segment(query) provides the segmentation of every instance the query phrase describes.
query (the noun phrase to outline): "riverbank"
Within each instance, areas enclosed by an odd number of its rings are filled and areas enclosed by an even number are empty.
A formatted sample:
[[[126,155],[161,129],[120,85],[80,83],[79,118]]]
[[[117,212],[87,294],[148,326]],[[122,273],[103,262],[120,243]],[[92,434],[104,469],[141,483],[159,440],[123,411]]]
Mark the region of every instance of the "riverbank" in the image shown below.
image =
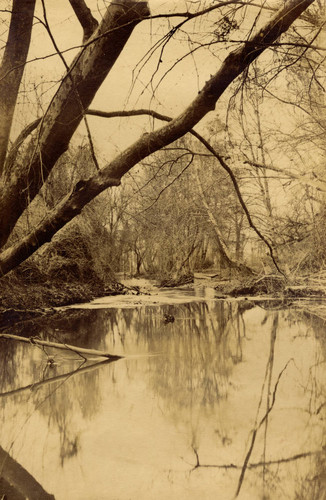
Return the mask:
[[[58,307],[87,302],[99,297],[114,295],[122,295],[128,293],[136,294],[140,292],[137,286],[126,286],[114,280],[104,283],[99,280],[94,280],[81,282],[73,279],[69,280],[52,280],[34,283],[21,277],[15,276],[4,277],[1,281],[0,298],[0,327],[6,326],[16,322],[22,319],[26,319],[54,312],[54,308]]]
[[[74,304],[89,302],[97,298],[106,296],[131,294],[133,295],[153,293],[153,282],[143,279],[123,280],[124,284],[112,279],[106,284],[99,280],[82,281],[74,279],[33,281],[19,276],[14,275],[5,277],[1,280],[0,301],[0,327],[7,326],[20,320],[48,314],[54,312],[54,308]],[[326,299],[326,270],[321,272],[295,278],[290,280],[278,275],[262,276],[250,279],[227,279],[222,280],[217,277],[197,273],[192,283],[178,284],[178,287],[200,290],[209,289],[217,299],[262,297],[280,299],[288,299],[313,298]],[[147,287],[150,282],[152,287]]]
[[[195,273],[195,286],[208,287],[213,287],[218,298],[265,296],[278,299],[281,298],[317,298],[326,299],[326,270],[299,276],[290,276],[286,277],[279,274],[274,274],[264,275],[248,278],[219,279],[215,276],[210,277],[209,275]]]

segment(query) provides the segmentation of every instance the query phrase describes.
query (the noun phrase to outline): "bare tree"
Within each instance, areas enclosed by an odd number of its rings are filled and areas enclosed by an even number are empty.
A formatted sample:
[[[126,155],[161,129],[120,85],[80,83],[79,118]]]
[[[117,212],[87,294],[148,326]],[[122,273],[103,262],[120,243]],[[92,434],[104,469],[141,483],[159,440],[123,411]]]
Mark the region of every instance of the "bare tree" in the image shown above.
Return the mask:
[[[22,25],[25,32],[25,50],[21,50],[21,38],[16,36],[9,36],[4,59],[0,68],[2,96],[10,96],[8,110],[2,103],[2,129],[0,158],[5,159],[0,166],[0,246],[5,246],[18,220],[45,183],[49,174],[62,154],[66,151],[72,136],[83,118],[95,95],[121,53],[134,28],[138,23],[151,18],[147,1],[117,0],[109,5],[101,22],[90,37],[88,29],[92,22],[83,0],[71,2],[83,26],[85,42],[64,76],[43,117],[22,132],[21,141],[35,128],[35,147],[31,148],[18,160],[16,155],[11,153],[9,145],[9,134],[14,106],[17,98],[23,67],[26,60],[35,2],[31,0],[25,2],[26,22]],[[250,64],[278,39],[315,0],[289,0],[286,5],[274,14],[266,24],[229,54],[186,109],[164,126],[140,137],[136,142],[89,179],[78,182],[70,193],[42,222],[16,244],[6,247],[0,256],[0,267],[2,276],[14,268],[31,255],[79,213],[85,205],[106,189],[120,184],[121,178],[144,158],[186,134],[208,113],[214,110],[217,102],[223,93],[236,78],[247,70]],[[175,17],[193,18],[235,2],[221,2],[200,12],[176,13]],[[17,31],[17,16],[13,10],[9,34]],[[182,26],[182,22],[173,28],[173,33]],[[18,1],[13,1],[13,7],[18,8]],[[18,52],[20,60],[14,59]],[[15,86],[11,81],[15,76]]]

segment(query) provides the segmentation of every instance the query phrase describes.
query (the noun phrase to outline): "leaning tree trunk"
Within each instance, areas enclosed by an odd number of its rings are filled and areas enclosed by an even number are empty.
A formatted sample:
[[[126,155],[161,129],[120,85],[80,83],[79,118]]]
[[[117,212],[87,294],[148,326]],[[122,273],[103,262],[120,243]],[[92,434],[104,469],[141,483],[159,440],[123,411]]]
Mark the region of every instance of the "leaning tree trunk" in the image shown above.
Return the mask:
[[[161,128],[143,136],[90,179],[78,183],[70,194],[45,218],[43,222],[17,244],[9,248],[0,255],[0,271],[5,274],[31,255],[79,213],[85,205],[107,188],[119,184],[122,176],[143,159],[186,134],[192,128],[210,111],[215,109],[216,102],[233,80],[238,76],[268,47],[287,29],[300,14],[312,4],[314,0],[289,0],[266,25],[240,47],[228,55],[218,71],[206,83],[192,103],[177,117]],[[25,163],[22,174],[17,167],[13,169],[13,173],[7,172],[0,188],[7,187],[9,194],[0,194],[0,234],[5,242],[17,219],[27,205],[27,199],[20,200],[20,191],[30,185],[31,197],[35,196],[42,182],[42,169],[45,178],[59,156],[66,150],[71,136],[80,120],[80,107],[75,90],[87,97],[82,103],[85,108],[91,96],[87,90],[90,82],[99,83],[93,65],[99,64],[99,69],[103,71],[103,57],[95,43],[89,54],[93,62],[84,61],[89,73],[86,75],[80,66],[80,59],[84,57],[84,51],[75,61],[69,77],[64,80],[61,89],[67,88],[61,95],[60,90],[52,102],[56,102],[57,110],[53,104],[40,126],[40,150],[42,154]],[[140,20],[140,13],[134,21],[109,34],[108,38],[113,37],[116,47],[106,46],[109,56],[112,48],[115,59],[122,48],[120,38],[125,42],[129,35],[133,26]],[[130,2],[142,7],[142,16],[147,12],[147,2]],[[58,122],[62,119],[72,118],[74,125]],[[73,73],[77,77],[74,86],[71,80]],[[65,99],[69,96],[71,100],[70,106]],[[121,8],[120,3],[111,9]],[[104,44],[106,39],[102,38],[100,42]],[[66,116],[64,104],[68,108]],[[40,156],[44,162],[39,161]]]
[[[92,101],[96,93],[121,53],[135,26],[149,13],[147,2],[139,2],[135,0],[117,0],[109,6],[99,27],[88,41],[71,65],[50,105],[37,128],[37,144],[32,155],[24,158],[16,163],[7,162],[0,180],[0,248],[5,244],[18,219],[41,188],[59,157],[66,151],[72,136],[83,118],[86,109]]]
[[[21,82],[28,53],[30,43],[35,5],[36,0],[13,0],[11,19],[8,38],[0,68],[0,174],[2,173],[7,152],[10,132],[17,99],[19,89]]]

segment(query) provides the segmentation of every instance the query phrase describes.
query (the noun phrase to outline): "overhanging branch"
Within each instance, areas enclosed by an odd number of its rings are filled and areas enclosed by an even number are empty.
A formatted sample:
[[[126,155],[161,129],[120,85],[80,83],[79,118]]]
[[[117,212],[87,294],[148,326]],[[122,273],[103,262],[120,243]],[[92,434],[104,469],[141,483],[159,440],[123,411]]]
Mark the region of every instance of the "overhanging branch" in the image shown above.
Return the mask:
[[[282,274],[284,274],[279,267],[274,254],[272,246],[264,235],[260,231],[255,224],[247,207],[240,190],[239,185],[231,167],[227,164],[222,155],[220,155],[212,145],[200,134],[192,129],[188,131],[191,134],[204,145],[207,150],[218,160],[221,166],[227,173],[231,180],[240,204],[246,216],[249,225],[255,232],[259,238],[264,242],[268,249],[273,262],[277,270]],[[123,117],[148,115],[159,120],[171,122],[173,120],[171,117],[158,113],[153,110],[139,109],[139,110],[107,112],[96,110],[87,110],[87,114],[95,116],[110,118],[115,117]]]

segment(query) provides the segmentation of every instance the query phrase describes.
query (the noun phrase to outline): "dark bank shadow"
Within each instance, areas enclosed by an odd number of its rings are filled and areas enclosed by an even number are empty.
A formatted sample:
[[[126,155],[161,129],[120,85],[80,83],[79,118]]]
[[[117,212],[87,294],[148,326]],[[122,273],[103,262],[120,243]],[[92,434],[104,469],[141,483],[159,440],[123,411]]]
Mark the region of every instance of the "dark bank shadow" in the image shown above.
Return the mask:
[[[4,499],[21,500],[25,499],[40,500],[55,500],[55,496],[46,492],[43,488],[29,472],[28,472],[2,448],[0,446],[0,498]]]

